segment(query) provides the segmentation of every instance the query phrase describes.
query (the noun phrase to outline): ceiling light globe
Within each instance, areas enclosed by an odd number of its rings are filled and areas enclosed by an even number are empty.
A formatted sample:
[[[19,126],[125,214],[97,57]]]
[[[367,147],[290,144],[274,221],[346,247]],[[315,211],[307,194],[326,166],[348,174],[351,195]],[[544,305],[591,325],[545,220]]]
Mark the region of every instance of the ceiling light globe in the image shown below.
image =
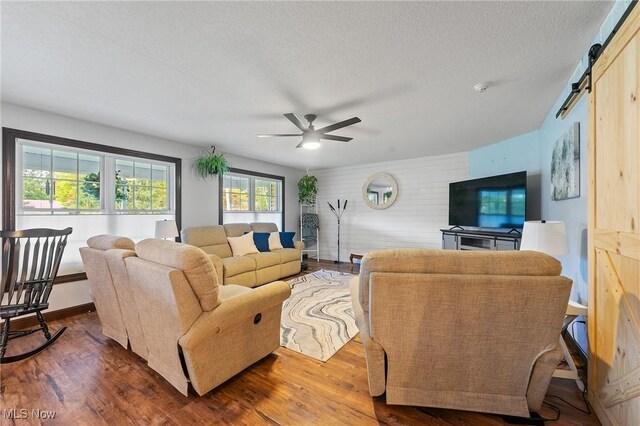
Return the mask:
[[[314,141],[305,141],[302,145],[303,148],[310,150],[314,150],[320,148],[321,145],[320,142]]]

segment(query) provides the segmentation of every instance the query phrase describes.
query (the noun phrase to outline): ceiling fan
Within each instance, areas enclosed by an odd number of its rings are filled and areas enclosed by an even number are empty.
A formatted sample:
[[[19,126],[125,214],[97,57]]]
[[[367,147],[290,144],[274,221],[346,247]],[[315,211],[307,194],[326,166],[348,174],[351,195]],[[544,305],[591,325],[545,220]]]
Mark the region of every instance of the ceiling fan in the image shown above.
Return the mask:
[[[302,136],[302,140],[295,148],[316,149],[320,147],[320,140],[323,139],[344,142],[348,142],[354,138],[326,134],[328,133],[357,123],[361,121],[357,116],[316,130],[313,125],[313,121],[317,118],[315,114],[307,114],[303,116],[309,123],[307,128],[300,119],[293,113],[287,113],[283,115],[303,132],[300,134],[261,134],[256,136],[261,137],[285,137]]]

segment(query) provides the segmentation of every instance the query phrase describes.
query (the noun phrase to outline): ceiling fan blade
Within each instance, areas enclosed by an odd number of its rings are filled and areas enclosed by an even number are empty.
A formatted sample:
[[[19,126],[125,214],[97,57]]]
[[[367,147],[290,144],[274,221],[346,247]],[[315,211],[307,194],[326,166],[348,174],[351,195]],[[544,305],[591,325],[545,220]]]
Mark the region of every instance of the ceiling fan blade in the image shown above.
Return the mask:
[[[303,122],[293,113],[287,113],[283,115],[288,119],[297,127],[302,131],[305,132],[309,129],[308,128],[304,126]]]
[[[300,134],[259,134],[256,136],[260,138],[277,137],[284,137],[299,136],[303,136]]]
[[[354,138],[338,136],[334,135],[329,135],[325,134],[320,136],[320,139],[324,139],[343,142],[348,142],[352,140]]]
[[[337,123],[327,126],[318,130],[315,131],[321,133],[326,133],[345,127],[361,122],[361,120],[357,117],[353,117],[353,118]]]
[[[301,148],[304,142],[304,140],[300,142],[296,147],[297,148]]]

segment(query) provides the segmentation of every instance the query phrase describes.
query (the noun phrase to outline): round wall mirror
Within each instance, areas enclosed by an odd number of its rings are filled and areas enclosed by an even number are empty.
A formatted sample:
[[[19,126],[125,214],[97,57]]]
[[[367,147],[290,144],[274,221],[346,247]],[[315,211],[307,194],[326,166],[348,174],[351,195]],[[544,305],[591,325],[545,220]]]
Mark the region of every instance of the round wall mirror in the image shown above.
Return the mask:
[[[362,193],[363,199],[370,208],[377,209],[385,209],[394,204],[398,194],[398,188],[397,183],[393,177],[386,173],[377,173],[370,176],[364,183]]]

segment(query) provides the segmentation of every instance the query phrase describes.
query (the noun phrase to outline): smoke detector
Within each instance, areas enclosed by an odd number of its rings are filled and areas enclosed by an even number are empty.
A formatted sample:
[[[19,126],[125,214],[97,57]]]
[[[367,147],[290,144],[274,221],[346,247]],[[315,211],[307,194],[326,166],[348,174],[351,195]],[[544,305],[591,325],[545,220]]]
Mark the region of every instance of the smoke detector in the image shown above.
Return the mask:
[[[478,92],[482,92],[481,93],[486,91],[488,87],[488,84],[486,83],[479,83],[475,85],[472,88]]]

